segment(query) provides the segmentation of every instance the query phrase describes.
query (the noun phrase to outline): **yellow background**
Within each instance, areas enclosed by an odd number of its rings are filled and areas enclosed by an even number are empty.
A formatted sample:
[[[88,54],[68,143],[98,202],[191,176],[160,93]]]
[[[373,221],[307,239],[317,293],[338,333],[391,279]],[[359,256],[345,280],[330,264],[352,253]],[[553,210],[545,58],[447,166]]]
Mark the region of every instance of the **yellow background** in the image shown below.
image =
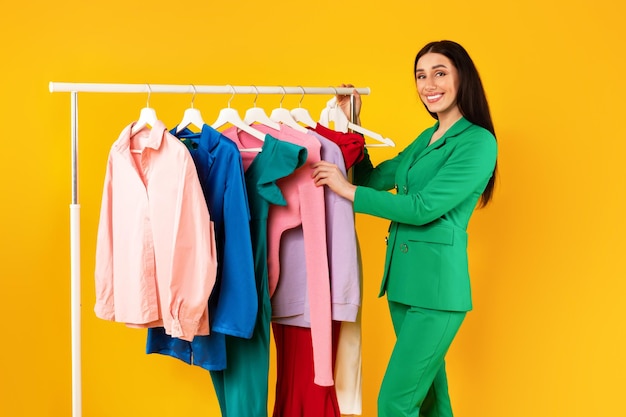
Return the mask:
[[[475,309],[468,316],[447,358],[454,414],[461,417],[626,416],[623,405],[626,368],[624,335],[626,168],[624,6],[613,0],[500,1],[494,0],[431,2],[405,1],[378,2],[321,0],[315,2],[191,1],[36,1],[4,2],[0,10],[0,118],[4,130],[0,164],[1,197],[0,300],[0,416],[71,416],[70,297],[69,275],[70,131],[69,93],[48,93],[48,81],[238,85],[330,86],[348,82],[372,88],[362,111],[363,125],[395,140],[399,148],[371,151],[376,162],[392,156],[432,123],[416,96],[411,70],[416,51],[428,41],[449,38],[464,44],[476,62],[488,94],[499,141],[500,176],[493,205],[476,213],[470,226],[470,257]],[[81,94],[79,103],[83,343],[83,408],[85,416],[218,416],[219,410],[208,372],[168,357],[144,354],[145,332],[95,318],[93,278],[95,236],[105,163],[110,145],[147,102],[144,94]],[[358,215],[357,225],[365,267],[363,314],[363,416],[375,417],[377,391],[394,341],[385,300],[376,298],[383,260],[385,221]],[[190,96],[153,94],[150,104],[169,127],[179,122]],[[195,104],[210,123],[230,96],[196,96]],[[316,117],[328,97],[306,96],[302,104]],[[240,95],[231,102],[242,113],[252,105],[253,95]],[[281,96],[261,96],[256,104],[269,111],[278,105]],[[299,96],[286,96],[283,106],[297,107]]]

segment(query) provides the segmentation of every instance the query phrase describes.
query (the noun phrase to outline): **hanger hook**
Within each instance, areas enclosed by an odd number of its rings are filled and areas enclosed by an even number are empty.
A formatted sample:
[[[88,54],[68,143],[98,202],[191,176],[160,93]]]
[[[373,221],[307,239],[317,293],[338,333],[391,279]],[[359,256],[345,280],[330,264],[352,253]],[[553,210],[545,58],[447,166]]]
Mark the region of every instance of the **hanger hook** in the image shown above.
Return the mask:
[[[252,89],[253,87],[255,91],[255,96],[253,104],[253,107],[256,107],[256,104],[259,93],[258,88],[256,86],[252,85]]]
[[[232,95],[229,100],[228,103],[228,108],[230,108],[230,104],[236,93],[236,92],[233,86],[229,84],[226,85],[232,90]]]
[[[193,93],[191,101],[191,108],[194,108],[194,103],[195,97],[197,92],[195,87],[192,83],[191,85],[192,89],[193,89]]]
[[[149,101],[150,103],[151,90],[150,86],[147,82],[146,85],[148,90],[148,94],[146,107],[150,108]]]
[[[302,90],[302,95],[299,102],[298,107],[301,107],[301,104],[303,100],[305,95],[305,91],[303,87],[299,85],[298,87]]]
[[[278,86],[283,90],[283,94],[280,100],[279,107],[282,108],[282,103],[286,94],[286,91],[284,87],[282,86]]]

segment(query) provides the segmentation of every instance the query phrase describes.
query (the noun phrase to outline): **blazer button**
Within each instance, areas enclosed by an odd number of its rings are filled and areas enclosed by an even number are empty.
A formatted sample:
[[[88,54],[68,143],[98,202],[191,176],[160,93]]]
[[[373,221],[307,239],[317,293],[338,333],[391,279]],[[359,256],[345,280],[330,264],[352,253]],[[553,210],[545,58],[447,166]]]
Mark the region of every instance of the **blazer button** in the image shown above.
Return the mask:
[[[405,186],[404,184],[403,189],[404,194],[407,194],[408,193],[408,189],[406,185]]]
[[[400,246],[400,248],[403,253],[407,253],[408,251],[408,245],[406,243],[402,243]]]
[[[397,193],[399,186],[398,188],[398,184],[394,184],[394,188]]]

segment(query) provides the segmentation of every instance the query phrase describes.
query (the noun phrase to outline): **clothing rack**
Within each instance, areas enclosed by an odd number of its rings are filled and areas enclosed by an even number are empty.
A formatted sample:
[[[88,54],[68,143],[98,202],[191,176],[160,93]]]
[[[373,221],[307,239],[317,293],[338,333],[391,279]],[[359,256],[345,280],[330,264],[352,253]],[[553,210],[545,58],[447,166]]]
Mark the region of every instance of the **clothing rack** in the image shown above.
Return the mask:
[[[283,94],[351,95],[351,115],[350,120],[354,120],[354,88],[336,87],[313,87],[253,86],[207,85],[137,84],[49,82],[49,89],[50,93],[63,92],[70,92],[71,134],[71,184],[72,188],[70,210],[70,242],[71,306],[71,339],[72,361],[72,417],[82,417],[82,379],[81,356],[81,321],[80,226],[80,205],[78,199],[78,93],[142,93],[149,94],[154,93],[205,94]],[[355,89],[361,95],[369,95],[371,90],[367,87]]]

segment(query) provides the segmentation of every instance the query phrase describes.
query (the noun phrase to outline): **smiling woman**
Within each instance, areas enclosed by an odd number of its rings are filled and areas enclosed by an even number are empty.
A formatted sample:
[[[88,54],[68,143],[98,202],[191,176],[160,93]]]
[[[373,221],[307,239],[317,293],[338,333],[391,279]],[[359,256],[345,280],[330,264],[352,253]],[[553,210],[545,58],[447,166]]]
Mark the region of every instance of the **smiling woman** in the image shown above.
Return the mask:
[[[439,127],[430,140],[429,145],[440,139],[445,131],[461,117],[461,113],[457,104],[456,100],[459,81],[458,72],[450,60],[444,55],[437,53],[427,53],[421,57],[415,70],[415,74],[417,90],[423,102],[428,110],[431,114],[436,114],[439,121]]]
[[[448,127],[461,117],[468,119],[472,123],[482,127],[487,130],[495,137],[495,132],[485,91],[479,74],[473,61],[465,49],[456,42],[449,41],[429,42],[415,57],[415,75],[418,92],[431,116],[439,121],[439,126],[433,136],[442,135]],[[437,87],[444,88],[448,85],[451,105],[442,109],[430,108],[420,89],[421,81],[427,76],[417,72],[421,65],[427,67],[428,61],[435,61],[431,64],[439,68],[431,68],[436,75],[435,77],[444,78],[443,82],[432,82]],[[481,197],[481,205],[486,205],[491,198],[497,173],[497,160],[492,175]],[[446,77],[446,71],[450,76]],[[430,86],[426,82],[426,87]],[[431,139],[431,143],[435,141]]]
[[[385,269],[379,296],[386,292],[396,340],[378,396],[378,417],[421,416],[452,416],[445,366],[446,353],[472,304],[467,255],[467,227],[478,201],[484,206],[490,201],[494,184],[497,153],[497,146],[489,109],[478,73],[471,59],[463,47],[450,41],[428,43],[416,56],[414,68],[417,90],[424,104],[437,123],[423,132],[399,155],[374,167],[368,155],[354,167],[354,184],[350,184],[335,165],[323,161],[315,165],[313,177],[317,186],[326,185],[342,197],[352,201],[355,211],[390,220]],[[338,99],[345,112],[347,98],[341,95]],[[361,102],[354,106],[360,110]]]

